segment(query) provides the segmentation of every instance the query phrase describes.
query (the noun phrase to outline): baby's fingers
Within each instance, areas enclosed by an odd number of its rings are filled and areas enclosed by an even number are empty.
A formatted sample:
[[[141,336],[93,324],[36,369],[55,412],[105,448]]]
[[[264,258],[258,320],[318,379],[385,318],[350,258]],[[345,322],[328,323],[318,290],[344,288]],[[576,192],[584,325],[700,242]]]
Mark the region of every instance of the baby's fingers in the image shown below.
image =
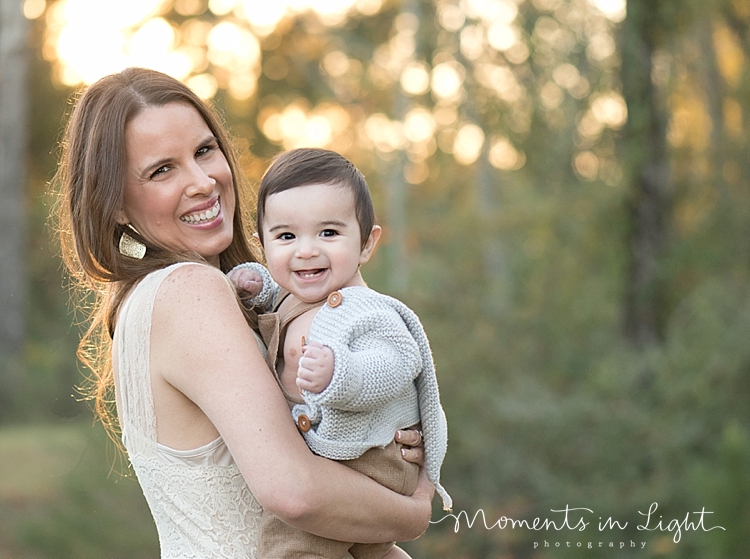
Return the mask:
[[[305,390],[312,393],[320,393],[327,385],[311,371],[302,367],[298,368],[298,375],[296,381],[297,387],[301,390]]]

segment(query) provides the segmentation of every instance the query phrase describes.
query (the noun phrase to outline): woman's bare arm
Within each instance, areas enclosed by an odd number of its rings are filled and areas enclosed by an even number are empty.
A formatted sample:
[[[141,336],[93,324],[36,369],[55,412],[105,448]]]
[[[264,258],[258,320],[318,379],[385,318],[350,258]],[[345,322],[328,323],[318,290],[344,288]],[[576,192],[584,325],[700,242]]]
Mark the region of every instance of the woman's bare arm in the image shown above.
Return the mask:
[[[430,516],[433,488],[423,474],[415,496],[404,498],[345,466],[312,454],[299,434],[278,385],[267,367],[239,308],[231,285],[219,271],[203,265],[179,267],[164,281],[157,296],[152,324],[152,372],[157,382],[159,376],[198,406],[224,439],[251,489],[262,506],[290,524],[328,538],[367,542],[414,539],[426,530]],[[170,413],[169,409],[160,410],[157,403],[157,423],[160,413]]]

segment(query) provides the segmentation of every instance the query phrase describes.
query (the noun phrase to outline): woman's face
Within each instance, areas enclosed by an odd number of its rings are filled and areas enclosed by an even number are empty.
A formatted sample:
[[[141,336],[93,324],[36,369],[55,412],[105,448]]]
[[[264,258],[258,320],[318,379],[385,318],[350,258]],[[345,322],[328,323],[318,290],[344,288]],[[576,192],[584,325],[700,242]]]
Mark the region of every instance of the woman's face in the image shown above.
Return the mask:
[[[125,131],[126,171],[123,206],[116,219],[121,224],[132,224],[149,242],[176,251],[195,251],[210,263],[218,266],[220,253],[232,242],[235,199],[230,167],[214,136],[198,111],[189,104],[173,102],[162,106],[147,108],[128,124]]]

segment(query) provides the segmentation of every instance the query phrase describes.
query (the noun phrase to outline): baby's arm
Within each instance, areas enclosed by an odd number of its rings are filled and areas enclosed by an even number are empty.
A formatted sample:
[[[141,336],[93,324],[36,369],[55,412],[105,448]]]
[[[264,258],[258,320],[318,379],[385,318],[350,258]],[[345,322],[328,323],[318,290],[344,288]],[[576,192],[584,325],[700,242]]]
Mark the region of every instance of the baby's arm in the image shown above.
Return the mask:
[[[247,262],[238,265],[228,272],[227,276],[230,280],[244,297],[242,297],[249,306],[259,308],[265,312],[269,312],[273,309],[279,290],[279,286],[271,277],[267,269],[259,263],[255,262]]]
[[[380,407],[395,397],[420,374],[423,364],[418,344],[396,312],[380,311],[370,313],[358,324],[360,336],[352,340],[350,344],[330,344],[333,357],[333,375],[328,386],[320,393],[308,391],[305,395],[306,402],[311,405],[320,405],[350,411],[365,411]]]

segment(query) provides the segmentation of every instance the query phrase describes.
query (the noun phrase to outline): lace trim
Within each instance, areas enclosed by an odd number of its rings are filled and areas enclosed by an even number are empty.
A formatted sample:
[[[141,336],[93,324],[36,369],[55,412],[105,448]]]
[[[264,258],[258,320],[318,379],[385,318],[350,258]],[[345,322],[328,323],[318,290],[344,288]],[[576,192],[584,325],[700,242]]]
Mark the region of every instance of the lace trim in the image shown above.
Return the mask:
[[[189,558],[193,559],[220,558],[235,559],[256,557],[261,518],[262,508],[252,494],[236,466],[223,467],[213,466],[198,468],[174,464],[166,464],[157,458],[133,456],[131,461],[157,525],[163,558]]]
[[[222,437],[218,438],[198,448],[187,450],[179,450],[168,447],[157,442],[157,453],[164,462],[194,466],[233,466],[235,463]]]

